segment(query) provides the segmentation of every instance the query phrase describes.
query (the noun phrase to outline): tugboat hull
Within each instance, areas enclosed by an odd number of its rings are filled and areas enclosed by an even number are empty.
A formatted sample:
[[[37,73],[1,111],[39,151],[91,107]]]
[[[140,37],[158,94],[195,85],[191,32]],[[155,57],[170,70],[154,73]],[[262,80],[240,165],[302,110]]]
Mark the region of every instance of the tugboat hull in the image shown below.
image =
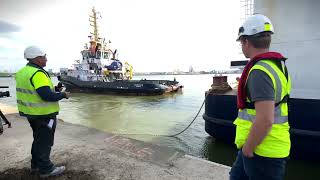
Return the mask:
[[[58,79],[65,86],[67,91],[72,92],[95,93],[108,94],[131,95],[161,95],[166,93],[170,93],[179,91],[182,87],[177,81],[161,80],[116,80],[111,82],[93,81],[83,81],[73,77],[67,76],[59,76]]]
[[[320,100],[291,98],[289,101],[289,118],[291,142],[292,143],[290,157],[296,159],[319,160],[320,146],[320,113],[318,113],[320,105]],[[236,95],[212,94],[207,94],[205,102],[205,112],[203,115],[205,122],[205,128],[206,132],[215,138],[234,145],[235,133],[235,127],[233,122],[237,116]]]

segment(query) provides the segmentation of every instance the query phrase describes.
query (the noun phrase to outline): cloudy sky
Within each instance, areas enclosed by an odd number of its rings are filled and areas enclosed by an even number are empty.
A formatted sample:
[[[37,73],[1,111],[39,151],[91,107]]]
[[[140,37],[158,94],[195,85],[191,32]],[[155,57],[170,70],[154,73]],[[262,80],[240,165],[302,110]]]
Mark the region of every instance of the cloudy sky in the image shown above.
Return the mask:
[[[239,52],[239,44],[235,41],[240,23],[240,19],[243,14],[241,10],[240,0],[226,0],[222,1],[202,0],[86,0],[1,0],[0,11],[0,71],[8,70],[15,71],[23,66],[27,62],[23,58],[23,49],[29,45],[37,45],[47,50],[48,63],[46,69],[53,69],[57,71],[61,67],[70,67],[75,60],[80,58],[80,52],[87,40],[89,33],[89,25],[88,16],[93,4],[101,14],[102,18],[99,23],[100,33],[107,39],[112,40],[112,48],[117,48],[119,53],[119,59],[131,63],[136,71],[172,71],[176,69],[187,71],[191,65],[196,70],[226,69],[230,66],[230,60],[244,59]]]

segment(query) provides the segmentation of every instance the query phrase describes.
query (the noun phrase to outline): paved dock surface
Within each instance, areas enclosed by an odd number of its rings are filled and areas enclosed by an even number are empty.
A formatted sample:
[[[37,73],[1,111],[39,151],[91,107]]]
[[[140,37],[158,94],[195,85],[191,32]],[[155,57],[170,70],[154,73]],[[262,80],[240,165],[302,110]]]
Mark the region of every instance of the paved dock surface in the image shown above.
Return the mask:
[[[55,144],[52,149],[51,158],[54,163],[58,165],[66,165],[67,170],[65,174],[61,176],[48,179],[67,180],[73,179],[76,180],[98,180],[102,179],[113,180],[189,180],[227,180],[230,167],[222,165],[187,155],[182,152],[172,148],[164,147],[108,133],[94,129],[59,121],[57,126],[55,138]],[[30,175],[30,151],[32,140],[32,132],[26,119],[21,117],[11,108],[0,104],[0,108],[4,113],[8,112],[7,117],[12,123],[13,128],[9,129],[5,128],[4,134],[0,136],[0,179],[21,180],[38,179],[38,175]]]

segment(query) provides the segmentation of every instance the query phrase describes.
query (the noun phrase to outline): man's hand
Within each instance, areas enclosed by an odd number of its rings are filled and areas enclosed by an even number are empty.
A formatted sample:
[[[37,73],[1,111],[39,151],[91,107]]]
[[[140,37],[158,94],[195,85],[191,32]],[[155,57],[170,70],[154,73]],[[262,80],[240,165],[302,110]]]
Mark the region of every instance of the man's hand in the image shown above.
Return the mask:
[[[62,92],[64,95],[67,100],[70,96],[70,92]]]
[[[254,156],[253,151],[252,149],[251,149],[245,144],[242,149],[242,152],[245,157],[252,158]]]

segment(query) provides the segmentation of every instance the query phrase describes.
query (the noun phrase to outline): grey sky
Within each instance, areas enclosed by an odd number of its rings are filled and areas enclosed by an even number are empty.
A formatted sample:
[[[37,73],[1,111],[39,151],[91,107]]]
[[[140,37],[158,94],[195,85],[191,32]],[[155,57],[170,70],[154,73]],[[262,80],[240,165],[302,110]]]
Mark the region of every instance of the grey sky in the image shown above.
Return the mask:
[[[20,27],[14,24],[4,21],[0,20],[0,35],[1,37],[1,33],[7,33],[16,32],[20,31]]]
[[[50,8],[52,5],[63,2],[63,0],[1,0],[0,5],[0,18],[5,21],[10,22],[17,24],[23,20],[23,19],[28,17],[28,15],[40,10]]]
[[[240,0],[215,1],[211,0],[94,0],[52,0],[48,1],[42,0],[1,0],[0,15],[1,20],[20,27],[20,31],[0,36],[0,47],[7,47],[0,49],[0,58],[9,57],[10,61],[6,66],[0,66],[0,71],[5,67],[18,68],[24,64],[23,53],[24,48],[29,45],[38,45],[47,50],[48,60],[47,69],[52,68],[58,71],[60,67],[70,67],[79,56],[84,44],[88,42],[89,28],[88,16],[92,6],[95,5],[97,10],[101,13],[102,17],[99,21],[99,28],[101,36],[112,42],[111,49],[118,49],[120,60],[127,61],[133,65],[135,71],[170,71],[177,69],[187,71],[191,65],[197,70],[227,69],[230,65],[230,61],[243,58],[239,53],[239,46],[235,41],[240,23]]]

